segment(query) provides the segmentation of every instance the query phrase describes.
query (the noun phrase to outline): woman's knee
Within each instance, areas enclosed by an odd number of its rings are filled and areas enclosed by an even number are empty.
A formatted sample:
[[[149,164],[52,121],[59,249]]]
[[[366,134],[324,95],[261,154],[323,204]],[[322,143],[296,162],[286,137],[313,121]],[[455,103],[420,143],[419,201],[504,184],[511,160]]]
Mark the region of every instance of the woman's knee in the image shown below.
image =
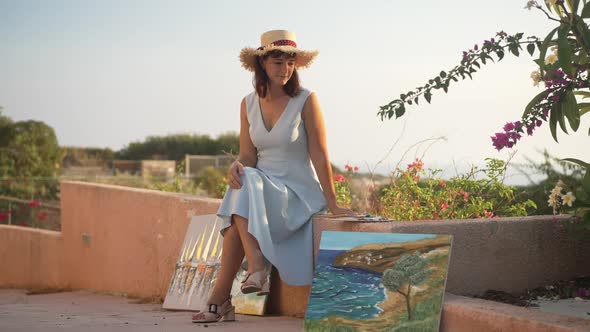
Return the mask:
[[[243,223],[248,221],[249,220],[239,215],[235,214],[233,214],[232,217],[232,226],[235,225],[236,222]]]

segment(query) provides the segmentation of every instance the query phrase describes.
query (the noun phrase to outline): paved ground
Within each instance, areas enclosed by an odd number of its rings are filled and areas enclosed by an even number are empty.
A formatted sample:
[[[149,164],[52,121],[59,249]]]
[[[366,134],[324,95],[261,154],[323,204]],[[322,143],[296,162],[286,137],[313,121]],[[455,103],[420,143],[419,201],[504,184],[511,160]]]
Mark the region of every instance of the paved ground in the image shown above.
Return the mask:
[[[195,324],[190,321],[191,314],[187,312],[174,312],[162,310],[160,304],[137,304],[126,298],[96,294],[84,291],[56,293],[37,295],[26,295],[25,290],[5,289],[0,289],[0,332],[28,332],[41,331],[45,332],[60,331],[82,332],[105,331],[113,332],[122,331],[156,331],[161,332],[166,331],[203,331],[225,331],[229,332],[234,331],[246,332],[251,331],[275,331],[286,332],[303,330],[303,319],[281,317],[258,317],[237,315],[237,322],[206,324]]]

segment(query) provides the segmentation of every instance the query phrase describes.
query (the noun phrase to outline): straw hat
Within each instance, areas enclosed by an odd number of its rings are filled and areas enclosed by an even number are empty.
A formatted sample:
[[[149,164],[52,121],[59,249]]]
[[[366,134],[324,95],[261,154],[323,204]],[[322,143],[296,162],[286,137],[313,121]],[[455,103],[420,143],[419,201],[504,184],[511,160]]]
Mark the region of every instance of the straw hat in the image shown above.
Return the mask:
[[[296,67],[299,69],[309,67],[319,52],[317,50],[307,51],[299,49],[297,47],[296,37],[294,33],[286,30],[274,30],[265,32],[261,36],[261,45],[258,49],[247,47],[242,49],[239,56],[242,66],[249,71],[255,71],[256,56],[261,56],[272,50],[279,50],[288,53],[292,53],[296,55]]]

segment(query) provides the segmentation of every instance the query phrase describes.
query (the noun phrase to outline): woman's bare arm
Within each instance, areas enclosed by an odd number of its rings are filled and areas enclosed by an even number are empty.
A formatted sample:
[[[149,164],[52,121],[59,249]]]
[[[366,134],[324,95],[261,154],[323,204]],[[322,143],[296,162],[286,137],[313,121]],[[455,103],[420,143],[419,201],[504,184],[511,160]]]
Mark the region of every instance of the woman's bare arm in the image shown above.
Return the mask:
[[[243,167],[255,167],[257,163],[257,150],[252,141],[249,132],[249,124],[246,111],[246,103],[245,98],[241,101],[240,114],[240,145],[238,157],[231,165],[228,171],[228,182],[229,186],[235,189],[241,188],[241,184],[240,175],[244,174]]]
[[[309,155],[317,174],[324,193],[330,211],[335,214],[347,214],[354,215],[354,212],[347,209],[338,208],[333,181],[332,167],[329,160],[323,116],[321,112],[318,99],[314,92],[308,98],[305,104],[302,112],[302,116],[307,133]]]

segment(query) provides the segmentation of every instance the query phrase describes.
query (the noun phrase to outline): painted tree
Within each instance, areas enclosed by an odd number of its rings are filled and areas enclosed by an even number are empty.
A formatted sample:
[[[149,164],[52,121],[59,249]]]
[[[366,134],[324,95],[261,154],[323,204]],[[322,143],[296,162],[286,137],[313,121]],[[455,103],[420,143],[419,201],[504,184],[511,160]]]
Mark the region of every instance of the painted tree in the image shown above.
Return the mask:
[[[427,260],[421,257],[420,251],[413,254],[402,255],[400,259],[395,263],[393,267],[384,271],[382,278],[382,283],[387,290],[398,293],[405,297],[408,316],[408,320],[413,320],[413,314],[411,304],[411,290],[412,286],[417,285],[425,281],[431,271],[427,267]]]

